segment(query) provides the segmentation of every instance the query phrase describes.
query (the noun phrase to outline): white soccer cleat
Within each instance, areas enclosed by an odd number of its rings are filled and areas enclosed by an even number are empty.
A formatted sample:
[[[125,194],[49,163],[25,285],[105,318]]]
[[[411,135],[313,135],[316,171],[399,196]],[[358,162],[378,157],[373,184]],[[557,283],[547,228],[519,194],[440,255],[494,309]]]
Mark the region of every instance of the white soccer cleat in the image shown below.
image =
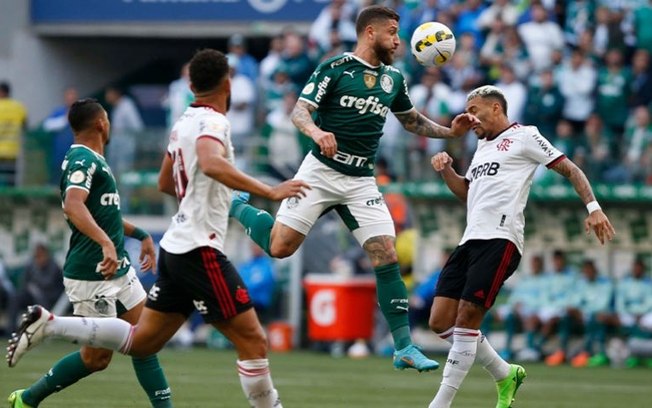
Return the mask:
[[[13,333],[8,343],[6,359],[9,367],[14,367],[25,353],[41,343],[45,337],[45,326],[48,320],[52,319],[53,315],[47,310],[39,305],[28,306],[27,312],[22,316],[20,325],[16,333]]]

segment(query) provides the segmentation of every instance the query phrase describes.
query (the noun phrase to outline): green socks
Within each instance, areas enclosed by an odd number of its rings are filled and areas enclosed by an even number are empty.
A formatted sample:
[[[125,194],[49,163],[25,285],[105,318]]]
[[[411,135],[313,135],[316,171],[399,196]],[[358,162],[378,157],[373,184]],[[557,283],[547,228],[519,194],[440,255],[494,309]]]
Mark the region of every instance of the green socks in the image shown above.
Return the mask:
[[[93,373],[86,368],[81,358],[81,353],[77,351],[66,356],[56,363],[49,372],[23,392],[22,397],[23,401],[30,406],[37,407],[39,403],[53,393],[57,392],[75,383],[81,379]]]
[[[392,264],[380,266],[375,268],[377,283],[377,297],[382,313],[387,321],[393,338],[396,351],[402,349],[412,344],[411,340],[408,319],[408,299],[407,290],[405,285],[401,278],[399,266],[396,262]]]
[[[272,228],[274,224],[274,219],[269,213],[242,202],[234,201],[229,212],[229,216],[239,221],[244,228],[247,235],[270,256],[270,240]]]
[[[22,398],[25,403],[36,408],[48,396],[73,384],[92,373],[83,363],[80,352],[78,351],[66,356],[56,363],[49,372],[23,392]],[[138,379],[142,387],[146,391],[153,408],[171,408],[170,390],[163,372],[155,355],[144,358],[132,358],[133,364]]]
[[[156,355],[152,355],[144,358],[140,358],[132,357],[132,362],[136,375],[141,386],[145,390],[153,408],[172,408],[171,391],[169,387],[165,376],[160,366],[158,359]]]

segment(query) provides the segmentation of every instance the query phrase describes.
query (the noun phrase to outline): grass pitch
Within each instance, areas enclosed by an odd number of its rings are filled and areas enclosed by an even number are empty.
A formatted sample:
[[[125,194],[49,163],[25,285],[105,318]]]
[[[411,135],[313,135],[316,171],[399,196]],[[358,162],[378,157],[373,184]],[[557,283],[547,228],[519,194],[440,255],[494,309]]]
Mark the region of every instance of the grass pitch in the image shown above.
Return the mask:
[[[397,408],[428,407],[441,379],[441,369],[431,373],[418,373],[414,371],[394,371],[389,358],[373,357],[361,360],[335,359],[327,355],[305,352],[270,355],[272,374],[285,408],[324,408],[328,407],[365,408]],[[540,364],[527,364],[528,377],[518,394],[514,408],[609,408],[614,407],[643,408],[652,406],[652,369],[573,369],[569,367],[549,368]],[[241,390],[235,365],[235,352],[231,350],[222,351],[199,348],[184,351],[167,348],[159,354],[173,392],[174,405],[178,408],[203,407],[247,407]],[[130,358],[115,354],[112,364],[106,371],[92,375],[67,389],[48,398],[40,407],[79,407],[116,408],[149,407],[144,392],[140,389],[132,369]],[[50,342],[29,353],[16,368],[0,367],[0,407],[13,389],[24,388],[40,377],[60,357],[75,350],[73,345]],[[495,389],[490,377],[482,368],[474,367],[462,386],[453,406],[457,408],[490,408],[495,406]],[[436,356],[442,362],[443,356]]]

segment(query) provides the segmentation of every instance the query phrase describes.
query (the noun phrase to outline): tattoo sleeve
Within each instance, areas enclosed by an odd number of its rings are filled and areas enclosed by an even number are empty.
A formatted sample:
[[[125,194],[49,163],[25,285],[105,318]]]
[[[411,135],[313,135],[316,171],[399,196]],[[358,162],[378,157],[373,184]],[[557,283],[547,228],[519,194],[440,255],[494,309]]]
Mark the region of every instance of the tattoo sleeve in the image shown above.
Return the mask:
[[[310,136],[313,130],[317,128],[312,118],[312,113],[316,111],[316,107],[304,101],[298,100],[291,114],[291,119],[294,125],[305,135]]]
[[[431,138],[449,138],[453,137],[448,127],[440,125],[431,120],[419,112],[415,108],[405,113],[398,114],[394,114],[402,124],[405,129],[413,133]]]
[[[582,170],[569,159],[567,157],[552,168],[554,170],[568,179],[585,205],[595,200],[595,197],[588,179]]]
[[[373,267],[376,267],[386,265],[397,262],[397,258],[394,246],[394,238],[387,236],[377,236],[369,239],[364,243],[363,247],[372,262]]]

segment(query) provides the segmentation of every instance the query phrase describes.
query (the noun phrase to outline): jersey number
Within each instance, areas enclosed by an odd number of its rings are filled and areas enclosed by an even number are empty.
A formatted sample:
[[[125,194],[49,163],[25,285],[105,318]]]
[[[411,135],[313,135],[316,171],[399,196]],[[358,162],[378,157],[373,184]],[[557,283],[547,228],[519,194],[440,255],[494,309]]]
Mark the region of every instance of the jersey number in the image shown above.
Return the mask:
[[[177,197],[180,202],[184,198],[188,181],[187,173],[186,173],[182,150],[178,149],[177,151],[173,152],[172,156],[173,164],[173,176],[175,183],[175,188]]]

